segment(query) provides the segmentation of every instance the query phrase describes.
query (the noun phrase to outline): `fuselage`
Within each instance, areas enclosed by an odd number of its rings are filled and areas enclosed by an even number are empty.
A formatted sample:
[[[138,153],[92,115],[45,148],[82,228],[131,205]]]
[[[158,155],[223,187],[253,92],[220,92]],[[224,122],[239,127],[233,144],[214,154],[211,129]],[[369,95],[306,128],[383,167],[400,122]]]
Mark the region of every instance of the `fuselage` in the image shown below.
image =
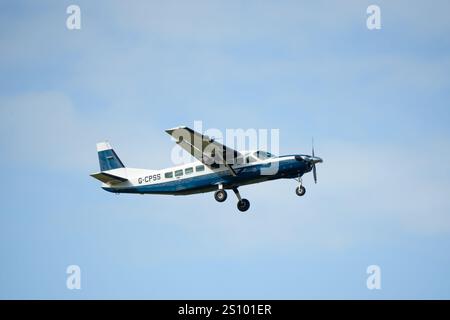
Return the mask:
[[[239,186],[251,184],[283,178],[297,178],[312,170],[311,162],[302,160],[312,156],[302,155],[290,155],[275,157],[259,158],[255,155],[246,158],[245,163],[235,164],[232,167],[236,174],[234,176],[230,169],[223,165],[216,168],[211,168],[198,161],[187,164],[159,170],[147,170],[126,168],[128,177],[128,180],[112,186],[105,184],[101,187],[107,191],[117,193],[160,194],[183,195],[213,191],[217,190],[219,184],[225,189],[231,189]]]

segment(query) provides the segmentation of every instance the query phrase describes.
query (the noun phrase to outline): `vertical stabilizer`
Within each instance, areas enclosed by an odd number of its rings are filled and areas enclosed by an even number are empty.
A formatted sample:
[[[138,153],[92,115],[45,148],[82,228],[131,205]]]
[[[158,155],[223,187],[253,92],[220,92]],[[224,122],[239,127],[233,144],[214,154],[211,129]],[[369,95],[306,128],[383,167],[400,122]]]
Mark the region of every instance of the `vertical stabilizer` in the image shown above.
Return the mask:
[[[109,142],[99,142],[101,143],[97,143],[97,149],[100,167],[101,172],[102,171],[106,171],[125,167],[120,159],[112,148]]]

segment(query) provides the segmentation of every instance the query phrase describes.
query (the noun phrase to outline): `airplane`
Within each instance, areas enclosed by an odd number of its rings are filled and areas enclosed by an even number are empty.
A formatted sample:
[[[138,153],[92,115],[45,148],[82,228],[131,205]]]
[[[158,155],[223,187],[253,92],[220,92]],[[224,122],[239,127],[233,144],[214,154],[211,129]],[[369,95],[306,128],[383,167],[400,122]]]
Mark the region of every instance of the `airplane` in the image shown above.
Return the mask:
[[[102,188],[111,193],[144,194],[186,195],[216,191],[213,196],[217,202],[224,202],[227,198],[227,190],[233,190],[238,200],[237,205],[238,211],[245,212],[250,208],[250,201],[241,197],[238,187],[277,179],[286,178],[296,179],[299,183],[295,191],[298,196],[302,196],[307,192],[302,183],[302,176],[312,170],[315,184],[317,181],[316,164],[324,162],[321,158],[314,156],[314,144],[311,155],[300,154],[276,156],[264,150],[248,151],[239,151],[229,148],[209,137],[184,126],[166,130],[166,132],[174,138],[176,143],[195,158],[195,162],[159,170],[153,170],[130,168],[126,167],[108,142],[97,143],[97,151],[101,171],[90,175],[94,178],[102,182]]]

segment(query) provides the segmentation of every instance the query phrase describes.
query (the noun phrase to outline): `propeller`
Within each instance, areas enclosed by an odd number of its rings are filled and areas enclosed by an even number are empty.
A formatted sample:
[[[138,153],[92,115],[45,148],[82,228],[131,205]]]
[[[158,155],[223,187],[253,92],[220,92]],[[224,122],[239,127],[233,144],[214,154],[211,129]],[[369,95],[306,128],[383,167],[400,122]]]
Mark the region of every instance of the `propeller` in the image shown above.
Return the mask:
[[[315,184],[317,184],[317,173],[315,161],[313,160],[313,175]],[[313,158],[315,157],[314,148],[314,140],[312,137],[312,156]]]

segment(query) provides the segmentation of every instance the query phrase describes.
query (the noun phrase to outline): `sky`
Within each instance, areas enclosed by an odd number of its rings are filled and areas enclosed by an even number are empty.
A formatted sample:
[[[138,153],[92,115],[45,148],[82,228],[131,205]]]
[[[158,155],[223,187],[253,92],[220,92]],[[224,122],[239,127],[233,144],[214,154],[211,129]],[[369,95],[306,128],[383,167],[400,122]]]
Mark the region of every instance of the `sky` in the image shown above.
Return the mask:
[[[255,1],[18,1],[0,1],[0,162],[3,180],[0,187],[0,299],[450,299],[450,26],[448,1]],[[224,204],[215,202],[212,193],[188,196],[115,195],[103,191],[90,174],[99,170],[95,143],[108,139],[126,166],[155,169],[171,166],[171,153],[175,144],[163,130],[181,125],[192,126],[198,119],[205,129],[280,129],[280,154],[310,153],[313,136],[316,154],[325,160],[318,167],[318,182],[315,186],[310,174],[303,178],[308,193],[302,198],[295,196],[295,180],[282,180],[242,187],[241,194],[252,202],[246,214],[238,212],[232,193]],[[67,6],[77,4],[81,10],[81,30],[70,30],[66,28]],[[366,8],[373,3],[381,8],[381,30],[368,30]],[[68,290],[66,268],[75,264],[81,269],[81,290]],[[366,283],[369,265],[380,266],[382,289],[368,290]]]

